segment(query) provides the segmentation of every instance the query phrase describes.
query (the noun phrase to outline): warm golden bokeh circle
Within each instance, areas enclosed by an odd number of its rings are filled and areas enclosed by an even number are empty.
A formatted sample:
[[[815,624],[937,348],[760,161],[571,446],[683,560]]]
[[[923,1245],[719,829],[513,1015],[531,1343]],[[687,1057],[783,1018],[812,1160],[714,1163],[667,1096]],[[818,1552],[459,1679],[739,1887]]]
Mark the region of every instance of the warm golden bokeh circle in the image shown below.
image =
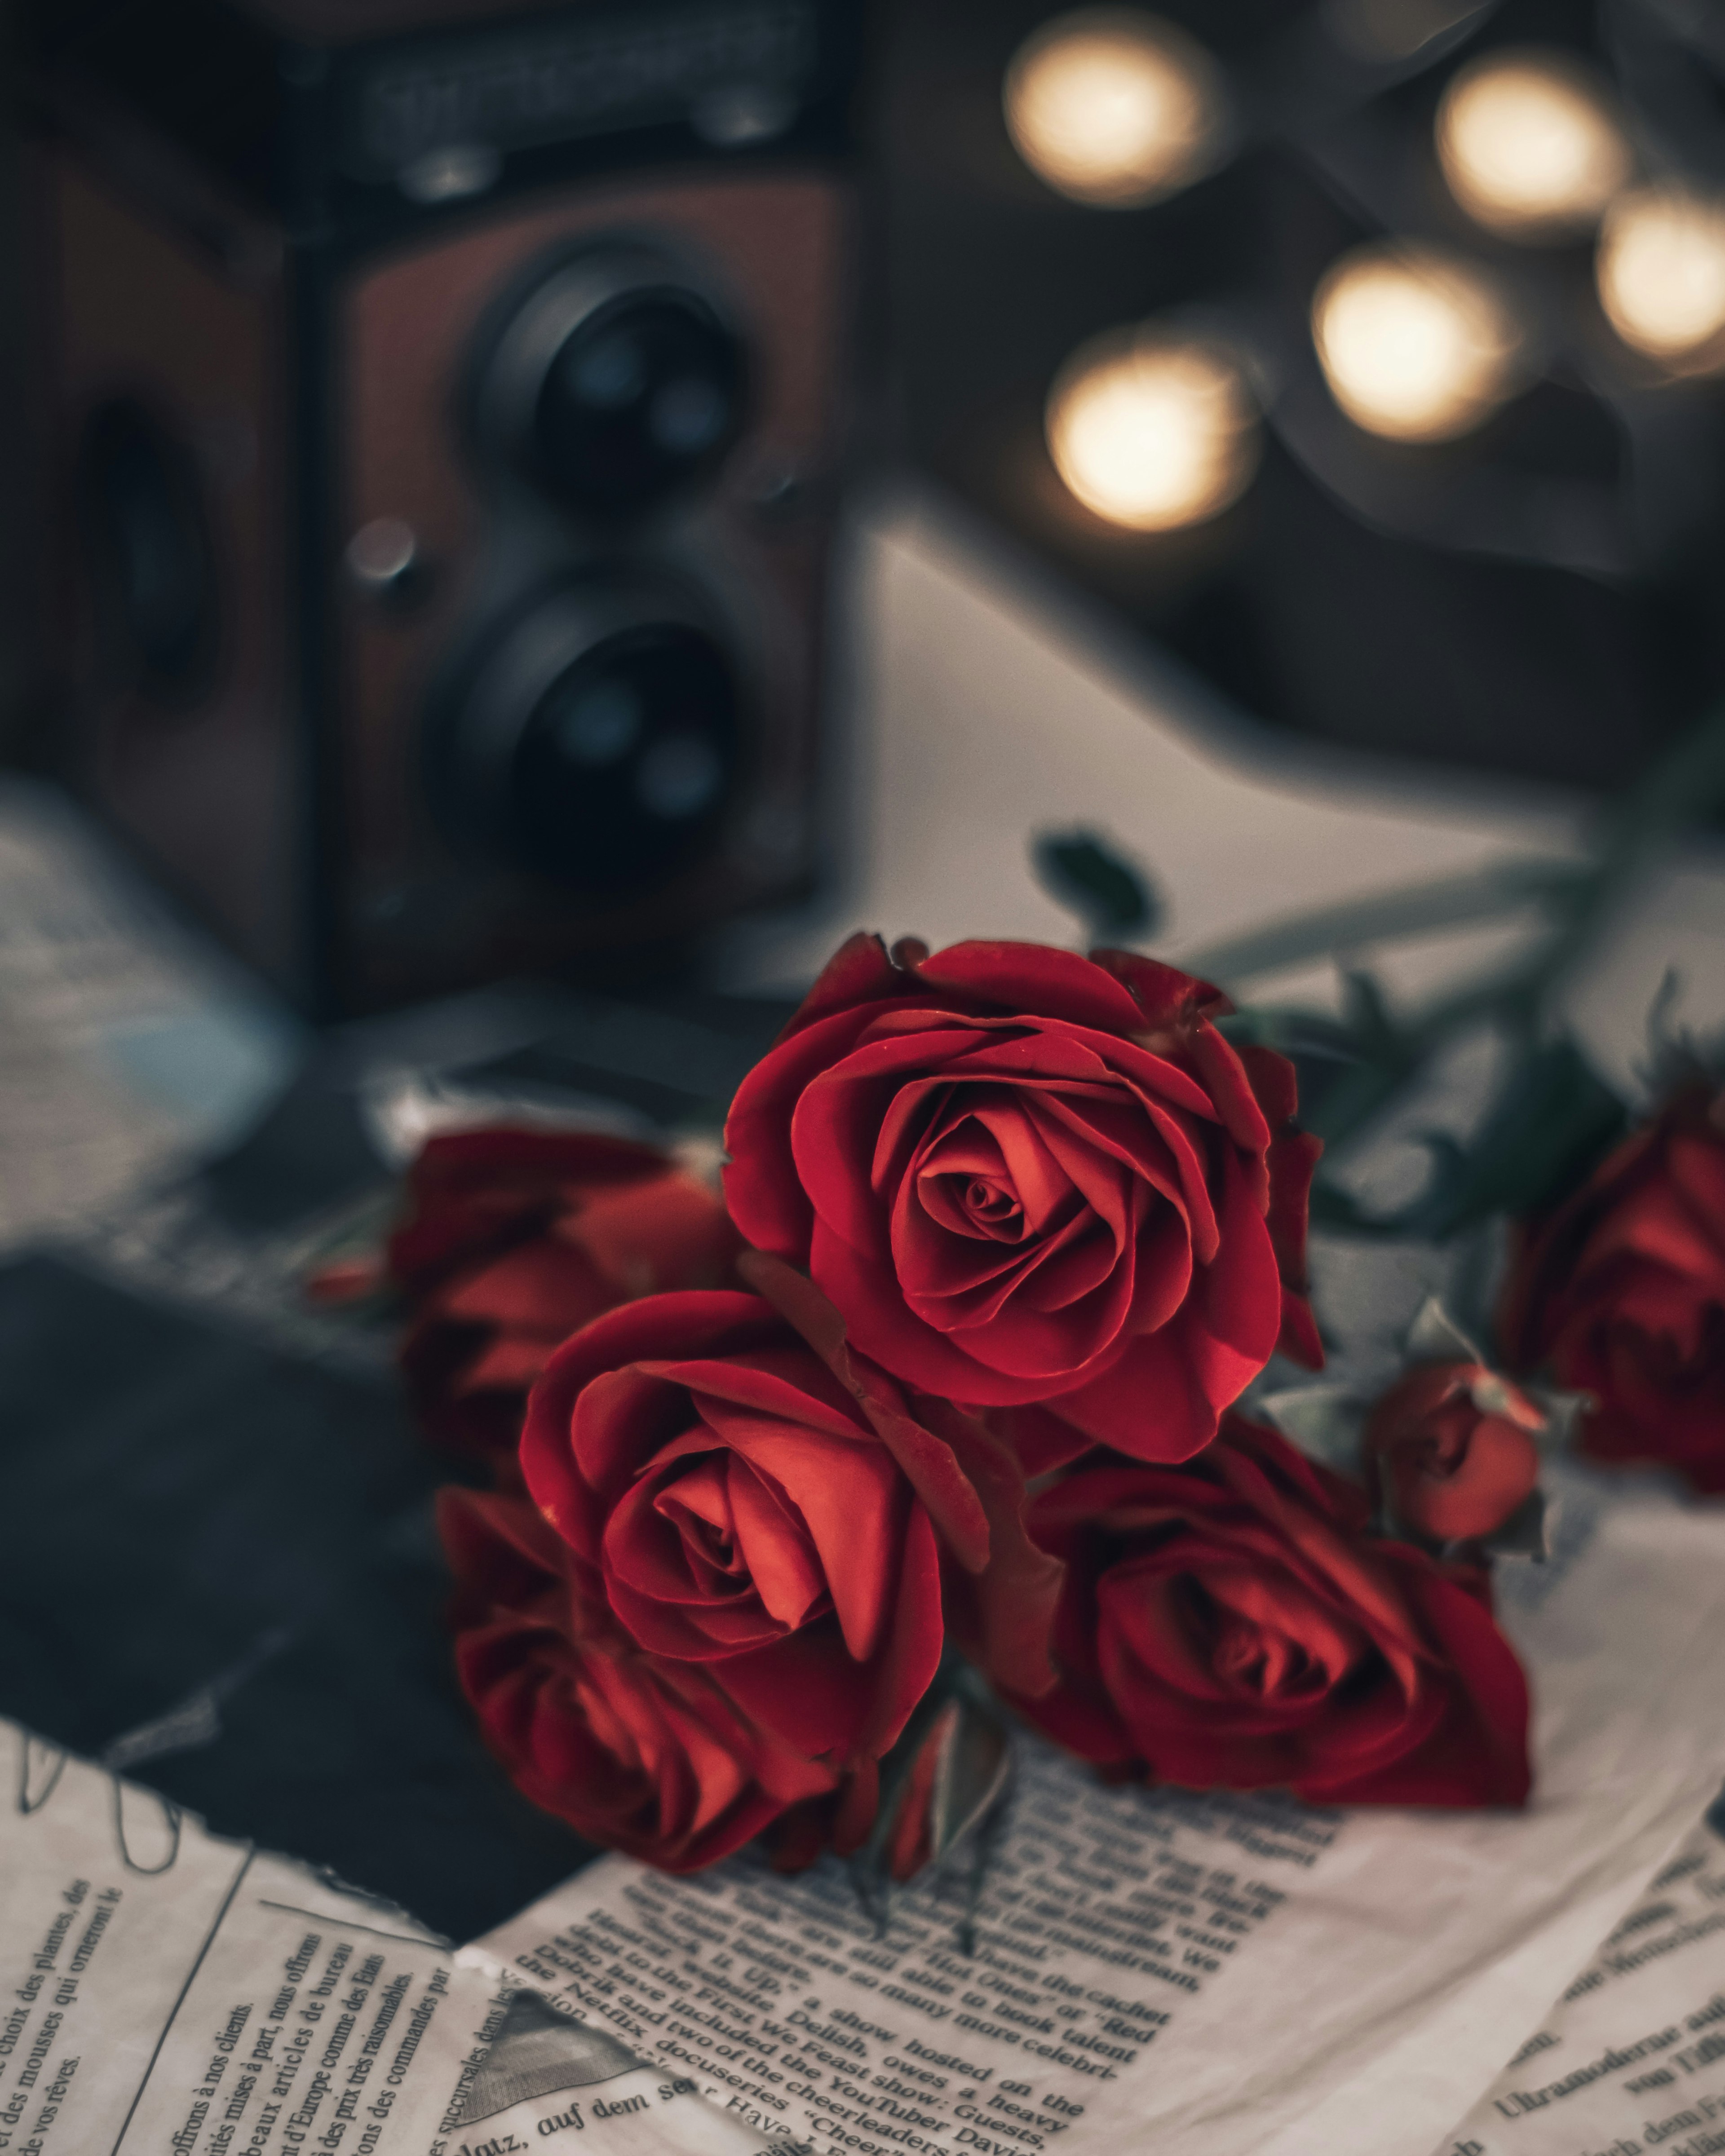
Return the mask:
[[[1243,492],[1256,466],[1259,447],[1256,407],[1236,359],[1219,343],[1146,327],[1110,333],[1081,347],[1063,369],[1049,396],[1045,424],[1050,453],[1062,479],[1080,502],[1111,522],[1134,530],[1169,531],[1217,515]]]
[[[1602,228],[1595,271],[1601,304],[1616,333],[1632,346],[1678,372],[1707,370],[1725,362],[1725,198],[1674,183],[1634,190],[1615,203]]]
[[[1632,156],[1605,87],[1576,62],[1559,52],[1527,49],[1491,54],[1456,73],[1445,91],[1435,120],[1435,144],[1445,177],[1460,206],[1480,224],[1509,239],[1538,241],[1589,230],[1632,175]]]
[[[1342,408],[1358,426],[1382,437],[1414,443],[1453,439],[1475,428],[1514,392],[1519,338],[1512,316],[1491,279],[1475,265],[1429,248],[1379,242],[1356,249],[1333,265],[1317,290],[1311,314],[1313,340],[1329,388]]]
[[[1207,166],[1220,128],[1222,95],[1218,70],[1201,46],[1173,26],[1151,14],[1125,8],[1093,8],[1062,15],[1045,24],[1020,47],[1007,69],[1002,97],[1008,128],[1021,157],[1047,184],[1071,199],[1096,207],[1133,208],[1155,200],[1186,184]]]

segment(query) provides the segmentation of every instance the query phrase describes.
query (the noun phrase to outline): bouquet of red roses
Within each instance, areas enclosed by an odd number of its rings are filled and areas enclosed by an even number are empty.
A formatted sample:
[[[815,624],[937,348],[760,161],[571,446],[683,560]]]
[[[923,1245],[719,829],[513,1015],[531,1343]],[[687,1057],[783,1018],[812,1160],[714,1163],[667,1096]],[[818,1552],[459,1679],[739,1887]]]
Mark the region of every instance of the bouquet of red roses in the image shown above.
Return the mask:
[[[1323,1360],[1304,1263],[1317,1137],[1299,1127],[1294,1069],[1203,981],[1132,952],[975,942],[939,952],[856,936],[839,951],[731,1106],[722,1199],[665,1152],[593,1133],[485,1129],[432,1139],[414,1167],[388,1267],[412,1306],[402,1359],[429,1434],[490,1464],[492,1487],[444,1493],[460,1678],[489,1743],[521,1790],[591,1839],[675,1871],[705,1866],[761,1834],[787,1867],[832,1847],[875,1878],[906,1877],[989,1814],[1021,1722],[1116,1778],[1291,1792],[1321,1802],[1517,1805],[1529,1792],[1527,1683],[1491,1609],[1493,1552],[1538,1546],[1540,1448],[1574,1424],[1604,1454],[1681,1387],[1666,1345],[1675,1322],[1717,1395],[1725,1151],[1717,1105],[1688,1094],[1522,1235],[1504,1332],[1524,1366],[1542,1361],[1588,1394],[1560,1395],[1505,1378],[1433,1305],[1414,1328],[1402,1377],[1373,1400],[1307,1388],[1236,1407],[1277,1354],[1311,1369]],[[1712,1206],[1712,1241],[1684,1214],[1686,1185]]]

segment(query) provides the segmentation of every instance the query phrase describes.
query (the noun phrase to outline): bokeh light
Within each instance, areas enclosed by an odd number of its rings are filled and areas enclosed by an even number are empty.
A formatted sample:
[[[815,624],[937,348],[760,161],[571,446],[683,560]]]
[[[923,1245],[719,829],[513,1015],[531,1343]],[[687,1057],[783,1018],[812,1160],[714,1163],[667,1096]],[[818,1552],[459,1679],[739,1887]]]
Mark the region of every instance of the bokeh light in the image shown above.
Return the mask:
[[[1068,198],[1098,208],[1129,208],[1153,202],[1185,185],[1207,168],[1221,131],[1223,98],[1219,72],[1205,51],[1183,32],[1153,15],[1124,8],[1094,8],[1063,15],[1045,24],[1019,49],[1006,72],[1003,96],[1007,126],[1021,157],[1045,182]]]
[[[1050,454],[1064,482],[1083,505],[1114,524],[1140,531],[1170,531],[1216,516],[1242,493],[1255,470],[1260,448],[1256,406],[1234,355],[1217,343],[1146,326],[1110,333],[1079,348],[1056,379],[1047,402],[1046,434]]]
[[[1492,280],[1476,266],[1429,249],[1373,243],[1353,251],[1332,266],[1318,287],[1312,305],[1312,333],[1326,379],[1338,404],[1358,425],[1382,437],[1412,442],[1438,442],[1470,432],[1514,391],[1519,336],[1512,317]]]
[[[1632,191],[1614,205],[1602,229],[1596,261],[1597,289],[1605,313],[1623,341],[1679,372],[1725,364],[1725,201],[1673,183]]]
[[[1457,202],[1476,222],[1507,238],[1538,242],[1590,229],[1630,177],[1633,160],[1605,89],[1577,63],[1560,53],[1527,49],[1489,55],[1457,73],[1438,108],[1435,139],[1443,172]]]

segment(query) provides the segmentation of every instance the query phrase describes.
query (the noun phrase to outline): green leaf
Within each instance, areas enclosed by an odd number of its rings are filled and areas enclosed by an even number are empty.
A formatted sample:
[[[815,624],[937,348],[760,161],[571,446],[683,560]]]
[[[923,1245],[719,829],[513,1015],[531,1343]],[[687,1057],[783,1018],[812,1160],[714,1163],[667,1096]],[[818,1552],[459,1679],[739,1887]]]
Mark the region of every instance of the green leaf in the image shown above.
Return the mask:
[[[1315,1101],[1302,1104],[1299,1119],[1302,1127],[1322,1140],[1332,1154],[1390,1106],[1412,1076],[1416,1065],[1399,1056],[1389,1060],[1363,1057],[1343,1070]]]
[[[1010,1784],[1014,1756],[1011,1726],[983,1680],[968,1665],[949,1653],[891,1752],[881,1761],[879,1805],[868,1842],[849,1862],[852,1881],[862,1907],[882,1932],[886,1928],[895,1883],[911,1875],[903,1868],[907,1850],[916,1871],[937,1863],[968,1839],[973,1856],[972,1887],[978,1891],[992,1843],[990,1825],[997,1819]]]
[[[1477,1546],[1489,1557],[1523,1558],[1542,1564],[1550,1560],[1560,1512],[1560,1502],[1537,1486],[1509,1517]]]
[[[1408,1061],[1407,1046],[1379,986],[1372,975],[1358,969],[1345,973],[1343,982],[1344,1018],[1359,1054],[1368,1060],[1400,1067]]]
[[[1358,1060],[1358,1045],[1352,1029],[1328,1014],[1274,1005],[1245,1005],[1219,1015],[1214,1022],[1217,1029],[1234,1045],[1260,1045],[1272,1048],[1289,1056],[1326,1062],[1350,1063]]]
[[[1425,1189],[1410,1204],[1392,1215],[1368,1215],[1344,1189],[1321,1179],[1312,1191],[1311,1216],[1314,1224],[1364,1234],[1441,1241],[1496,1214],[1536,1213],[1566,1195],[1623,1133],[1628,1118],[1625,1104],[1596,1075],[1572,1042],[1560,1040],[1527,1055],[1517,1064],[1471,1145],[1463,1146],[1446,1132],[1426,1136],[1433,1169]],[[1323,1116],[1312,1119],[1322,1132]]]
[[[1615,819],[1619,844],[1636,844],[1650,838],[1659,839],[1702,820],[1725,802],[1725,705],[1709,713],[1662,752],[1635,783]]]
[[[1461,1149],[1450,1139],[1429,1142],[1444,1147],[1440,1169],[1428,1191],[1402,1216],[1409,1231],[1440,1240],[1497,1213],[1518,1214],[1538,1211],[1567,1194],[1621,1135],[1628,1121],[1624,1102],[1599,1078],[1573,1043],[1562,1039],[1532,1052],[1517,1065],[1471,1145]]]
[[[1081,829],[1065,832],[1048,831],[1037,834],[1031,841],[1031,860],[1039,881],[1056,901],[1081,917],[1092,942],[1106,944],[1140,941],[1153,932],[1162,911],[1148,880],[1096,833]]]
[[[1309,1216],[1312,1227],[1372,1236],[1394,1236],[1398,1231],[1396,1221],[1369,1214],[1345,1188],[1322,1176],[1314,1182],[1310,1195]]]
[[[1408,1363],[1455,1362],[1485,1365],[1488,1360],[1481,1348],[1454,1320],[1438,1297],[1428,1295],[1423,1301],[1410,1326],[1403,1350]]]
[[[1251,1396],[1251,1410],[1262,1415],[1303,1452],[1339,1473],[1355,1476],[1358,1475],[1362,1436],[1372,1403],[1343,1385],[1320,1383]]]
[[[1272,920],[1190,952],[1181,961],[1186,968],[1229,988],[1233,983],[1326,957],[1492,919],[1532,904],[1559,907],[1574,901],[1597,872],[1590,861],[1512,860],[1484,870],[1377,892],[1368,896]]]

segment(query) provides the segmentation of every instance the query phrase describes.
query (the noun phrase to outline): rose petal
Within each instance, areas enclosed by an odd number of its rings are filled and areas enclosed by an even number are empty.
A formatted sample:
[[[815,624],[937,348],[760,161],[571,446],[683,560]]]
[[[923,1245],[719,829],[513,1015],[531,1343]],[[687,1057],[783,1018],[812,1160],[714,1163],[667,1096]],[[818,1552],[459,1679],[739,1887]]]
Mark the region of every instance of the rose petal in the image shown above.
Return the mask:
[[[968,1570],[978,1573],[989,1560],[989,1532],[984,1503],[948,1445],[908,1413],[896,1387],[879,1368],[852,1353],[839,1311],[814,1283],[767,1254],[751,1252],[740,1261],[746,1276],[765,1299],[793,1325],[859,1406],[870,1425],[886,1444],[947,1543]]]
[[[626,1189],[593,1192],[559,1229],[559,1236],[581,1250],[615,1292],[639,1296],[664,1290],[715,1285],[740,1241],[717,1198],[694,1178],[680,1172],[659,1176]]]
[[[1142,1024],[1142,1014],[1128,993],[1098,966],[1071,952],[1031,943],[977,941],[947,947],[916,968],[916,978],[932,990],[973,996],[1014,1012],[1025,1010],[1106,1031],[1128,1034]]]
[[[1199,1014],[1213,1017],[1231,1010],[1232,1005],[1220,990],[1204,980],[1135,952],[1101,947],[1091,952],[1091,963],[1121,981],[1129,989],[1142,1014],[1141,1023],[1149,1030],[1163,1030],[1193,1022]]]
[[[993,1681],[1026,1697],[1038,1697],[1055,1681],[1049,1643],[1065,1568],[1031,1539],[1025,1521],[1026,1492],[1024,1471],[1009,1445],[946,1401],[918,1400],[917,1410],[948,1445],[982,1505],[988,1521],[988,1561],[986,1570],[969,1582],[948,1581],[949,1621],[963,1649]]]
[[[642,1375],[674,1383],[698,1396],[704,1419],[717,1421],[716,1406],[725,1403],[842,1440],[855,1440],[864,1434],[842,1389],[816,1357],[781,1353],[774,1358],[757,1350],[747,1357],[642,1361],[631,1366]]]
[[[541,1237],[459,1277],[439,1291],[435,1305],[443,1315],[455,1321],[522,1329],[557,1342],[615,1303],[617,1295],[584,1253],[572,1250],[549,1237]]]
[[[793,1113],[809,1082],[845,1055],[868,1022],[870,1007],[843,1011],[799,1028],[755,1065],[739,1085],[725,1125],[724,1142],[731,1159],[722,1173],[726,1208],[739,1233],[748,1244],[789,1257],[800,1257],[806,1247],[814,1209],[798,1176],[790,1141]]]
[[[711,1418],[716,1432],[762,1476],[770,1477],[797,1517],[814,1556],[811,1576],[824,1579],[831,1594],[850,1654],[862,1661],[876,1653],[886,1613],[886,1584],[893,1573],[896,1548],[906,1532],[899,1469],[891,1453],[870,1434],[865,1441],[852,1434],[842,1440],[816,1435],[807,1428],[713,1409]],[[753,1577],[768,1560],[764,1549],[750,1554],[748,1569]]]
[[[848,938],[829,960],[796,1013],[778,1038],[782,1043],[830,1014],[850,1012],[861,1006],[906,993],[914,985],[890,958],[880,936],[860,930]]]
[[[541,1373],[557,1342],[528,1335],[505,1333],[492,1337],[480,1352],[449,1378],[449,1388],[459,1398],[494,1390],[524,1398]]]
[[[528,1406],[523,1440],[524,1462],[529,1453],[554,1455],[567,1447],[568,1426],[575,1400],[590,1378],[637,1361],[724,1349],[743,1349],[772,1339],[778,1329],[772,1314],[752,1295],[729,1291],[689,1291],[655,1296],[608,1312],[567,1341],[553,1354]]]
[[[863,1353],[919,1390],[988,1405],[1009,1404],[1035,1399],[1047,1389],[1044,1380],[1009,1378],[979,1362],[909,1311],[890,1270],[870,1262],[818,1221],[811,1242],[809,1264],[814,1280],[829,1301],[845,1310],[850,1337]]]
[[[1288,1058],[1269,1048],[1255,1043],[1238,1045],[1234,1050],[1271,1132],[1280,1133],[1291,1123],[1297,1112],[1298,1087],[1296,1070]]]
[[[1271,1132],[1237,1051],[1210,1025],[1201,1021],[1193,1031],[1187,1051],[1222,1122],[1237,1146],[1256,1157],[1261,1157],[1269,1145]]]

